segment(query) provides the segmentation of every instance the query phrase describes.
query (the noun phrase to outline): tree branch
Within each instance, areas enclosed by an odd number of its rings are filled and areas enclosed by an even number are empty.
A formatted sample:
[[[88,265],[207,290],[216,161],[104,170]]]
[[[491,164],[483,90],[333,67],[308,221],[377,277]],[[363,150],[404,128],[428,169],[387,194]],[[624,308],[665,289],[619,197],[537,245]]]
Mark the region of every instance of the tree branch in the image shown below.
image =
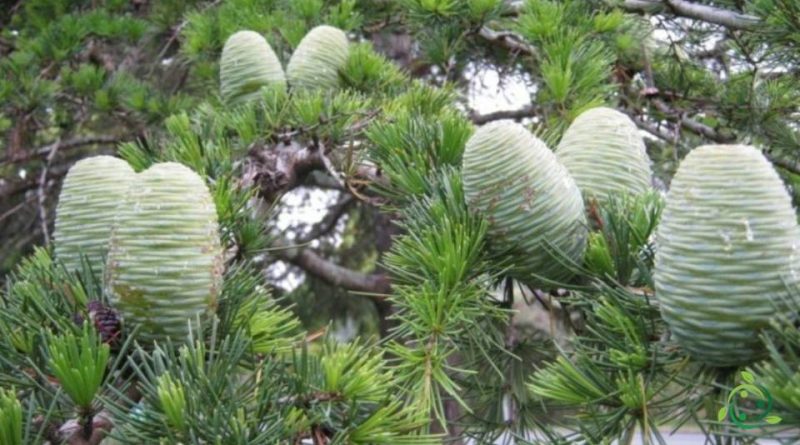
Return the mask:
[[[32,176],[21,181],[17,181],[13,182],[0,178],[0,201],[7,199],[20,193],[23,193],[35,188],[39,185],[39,177],[35,176]],[[48,176],[51,179],[59,178],[66,175],[71,165],[60,164],[50,169]]]
[[[8,154],[0,158],[0,163],[17,163],[26,162],[35,158],[47,157],[50,153],[55,145],[58,144],[59,150],[64,151],[89,145],[102,144],[113,144],[124,141],[126,137],[106,135],[96,135],[69,140],[65,141],[57,142],[40,147],[23,151],[16,155],[12,154]]]
[[[282,242],[277,242],[273,247],[275,256],[299,267],[308,273],[322,280],[331,285],[341,287],[348,290],[367,293],[379,300],[383,300],[385,295],[391,293],[391,286],[389,277],[384,274],[366,274],[351,270],[331,262],[323,258],[316,253],[309,249],[297,246],[290,246]]]
[[[637,125],[637,127],[666,142],[674,143],[676,135],[675,133],[663,128],[659,125],[647,121],[638,116],[634,113],[626,110],[621,110],[630,117],[633,122]]]
[[[504,110],[483,114],[478,114],[473,111],[470,114],[470,119],[477,125],[482,125],[492,121],[504,119],[512,119],[516,120],[528,117],[533,117],[540,113],[540,109],[532,104],[529,104],[520,109],[514,110]]]
[[[722,133],[712,127],[686,116],[686,113],[672,108],[669,104],[658,98],[652,98],[651,102],[657,110],[670,116],[676,117],[679,124],[684,128],[696,134],[704,137],[718,143],[729,143],[735,141],[735,135]]]
[[[303,147],[293,141],[279,143],[273,146],[265,146],[261,145],[253,147],[249,152],[248,163],[243,174],[243,178],[246,183],[257,184],[263,196],[271,201],[281,193],[293,188],[301,183],[308,173],[315,170],[325,170],[324,153],[317,146],[307,146]]]
[[[699,20],[733,29],[753,29],[762,23],[759,17],[729,10],[682,0],[624,0],[620,6],[629,11],[653,14],[667,11],[671,12],[677,16]]]
[[[718,143],[731,143],[735,141],[735,137],[720,134],[716,129],[692,119],[685,117],[679,117],[679,124],[684,128],[693,133],[711,140]],[[679,139],[679,135],[660,126],[648,122],[630,112],[626,111],[629,116],[639,128],[667,142],[674,143]],[[778,157],[766,151],[762,151],[766,158],[775,165],[794,174],[800,174],[800,162]],[[669,108],[668,105],[662,103],[655,108]]]
[[[335,179],[330,177],[330,175],[325,172],[319,171],[314,171],[309,173],[303,183],[304,186],[330,190],[346,191],[346,188],[343,188],[340,182]]]
[[[764,152],[764,155],[774,164],[794,174],[800,174],[800,162],[790,160],[776,157],[768,152]]]
[[[325,235],[334,229],[336,225],[341,218],[352,206],[355,202],[352,195],[344,194],[335,205],[330,208],[324,218],[316,224],[312,226],[308,234],[299,238],[297,242],[299,244],[305,244],[320,237]]]
[[[490,42],[506,49],[512,52],[526,54],[537,58],[539,54],[537,49],[531,45],[527,43],[523,37],[510,31],[496,31],[486,26],[483,26],[478,33],[482,38]]]
[[[270,148],[256,147],[250,151],[251,164],[245,171],[245,180],[258,183],[263,196],[272,197],[283,191],[300,184],[304,177],[315,170],[328,171],[330,165],[321,148],[315,146],[301,147],[295,142],[290,141]],[[284,242],[277,242],[275,246],[275,256],[294,265],[332,285],[342,287],[349,290],[374,294],[389,294],[391,290],[389,278],[384,274],[365,274],[351,270],[335,264],[323,258],[311,250],[297,246],[290,246]],[[334,224],[352,203],[352,198],[340,201],[334,208],[305,238],[311,239]],[[357,175],[367,175],[369,179],[381,180],[382,177],[377,169],[366,166],[357,170]],[[382,301],[383,297],[375,296]]]
[[[257,185],[262,196],[271,202],[282,193],[303,183],[312,172],[331,172],[332,165],[321,146],[315,145],[302,146],[293,139],[270,146],[260,144],[251,148],[242,177],[246,185],[253,184]],[[355,171],[355,177],[368,183],[385,183],[386,179],[377,168],[365,165],[358,167]],[[337,177],[332,177],[330,182],[326,180],[324,185],[329,188],[346,190],[350,187],[343,187],[342,180]],[[313,182],[320,182],[319,178],[313,178]]]

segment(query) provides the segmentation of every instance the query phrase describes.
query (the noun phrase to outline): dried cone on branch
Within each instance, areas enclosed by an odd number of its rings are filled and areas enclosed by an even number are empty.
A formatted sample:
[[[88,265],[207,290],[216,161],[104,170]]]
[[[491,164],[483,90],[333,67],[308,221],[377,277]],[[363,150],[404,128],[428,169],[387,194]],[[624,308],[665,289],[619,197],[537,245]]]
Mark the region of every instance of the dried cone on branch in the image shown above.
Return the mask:
[[[323,25],[314,28],[301,40],[294,52],[287,66],[287,77],[292,88],[299,89],[335,89],[339,83],[339,70],[346,64],[349,52],[349,43],[347,37],[343,31],[334,27]]]
[[[758,358],[764,351],[758,336],[759,330],[767,327],[771,318],[795,292],[787,291],[798,284],[797,244],[800,233],[790,198],[778,175],[762,153],[752,147],[739,145],[710,145],[696,148],[682,162],[673,180],[658,232],[655,271],[656,295],[660,303],[663,316],[670,326],[674,339],[698,360],[720,367],[744,365]]]
[[[78,161],[69,171],[63,183],[56,212],[54,239],[55,254],[68,270],[78,270],[82,268],[81,255],[85,255],[94,273],[101,276],[108,250],[108,243],[117,207],[125,195],[130,184],[136,175],[133,169],[123,160],[109,156],[95,156]]]
[[[258,98],[262,87],[272,85],[278,85],[285,88],[286,80],[282,66],[278,58],[269,44],[260,34],[252,31],[239,31],[228,38],[223,49],[220,64],[221,94],[226,103],[233,105],[242,103]]]
[[[645,145],[637,127],[626,115],[616,110],[604,107],[597,107],[584,112],[575,119],[563,136],[556,150],[556,154],[561,163],[568,169],[587,201],[592,200],[603,202],[608,196],[631,195],[639,195],[650,189],[651,179],[650,160],[647,155]]]
[[[74,315],[73,319],[77,325],[81,326],[87,321],[95,327],[103,342],[111,345],[112,347],[119,346],[121,334],[121,323],[117,312],[100,301],[96,300],[92,300],[87,303],[86,312],[87,317],[79,313]]]
[[[583,203],[580,192],[574,181],[545,144],[520,125],[509,121],[497,121],[479,128],[467,143],[463,160],[463,178],[468,207],[485,215],[490,223],[490,235],[494,246],[500,251],[509,251],[516,266],[512,273],[516,277],[531,284],[548,286],[547,280],[564,281],[569,279],[573,273],[560,261],[565,260],[579,263],[585,250],[587,229]]]
[[[118,213],[112,236],[108,262],[108,285],[112,304],[119,310],[128,329],[135,325],[142,326],[138,339],[147,342],[169,338],[176,342],[184,341],[188,333],[188,321],[194,325],[198,315],[202,316],[215,307],[221,283],[222,267],[222,256],[215,205],[203,179],[190,169],[180,164],[167,162],[155,165],[141,173],[132,187]]]

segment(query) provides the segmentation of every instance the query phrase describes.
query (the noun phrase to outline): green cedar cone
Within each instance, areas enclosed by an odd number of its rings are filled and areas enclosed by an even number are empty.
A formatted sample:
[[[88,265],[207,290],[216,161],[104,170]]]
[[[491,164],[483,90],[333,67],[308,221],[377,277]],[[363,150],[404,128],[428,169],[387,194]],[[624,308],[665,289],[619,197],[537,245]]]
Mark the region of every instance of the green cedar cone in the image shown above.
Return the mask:
[[[223,49],[220,64],[221,95],[226,103],[233,105],[240,104],[258,98],[262,87],[270,85],[280,85],[285,87],[286,81],[281,63],[268,42],[258,33],[251,31],[239,31],[228,38]]]
[[[756,333],[767,326],[770,318],[789,296],[788,288],[797,285],[797,246],[799,231],[790,197],[776,172],[764,156],[755,148],[739,145],[710,145],[696,148],[682,162],[673,180],[657,235],[657,251],[655,269],[655,285],[662,312],[677,342],[697,359],[714,366],[737,366],[756,360],[764,351]]]
[[[203,179],[190,169],[180,164],[169,162],[154,165],[140,174],[119,210],[112,234],[107,270],[111,302],[121,313],[127,326],[141,325],[140,339],[147,342],[169,338],[177,342],[185,341],[188,333],[187,321],[192,321],[193,328],[198,315],[202,316],[216,307],[216,298],[220,290],[223,264],[215,205]]]
[[[124,197],[136,174],[132,168],[123,160],[109,156],[95,156],[78,161],[70,169],[63,183],[56,212],[54,235],[55,255],[69,271],[81,269],[81,254],[86,256],[93,271],[101,276],[108,250],[108,243],[117,207]]]
[[[339,83],[339,70],[346,64],[349,51],[349,43],[347,37],[343,31],[334,27],[323,25],[314,28],[302,39],[291,57],[287,67],[287,77],[292,88],[299,89],[335,89]]]
[[[626,115],[616,110],[604,107],[599,107],[585,111],[575,119],[563,136],[556,150],[557,157],[569,171],[586,199],[595,199],[601,202],[610,195],[639,195],[650,189],[651,179],[650,160],[647,155],[645,145],[637,127]]]
[[[582,260],[586,244],[587,227],[583,203],[579,189],[565,167],[561,165],[545,144],[520,125],[510,121],[497,121],[479,128],[466,144],[463,161],[463,180],[468,206],[486,216],[490,224],[490,235],[497,250],[508,251],[514,255],[515,268],[511,274],[525,282],[542,285],[533,275],[537,275],[550,280],[561,281],[569,279],[573,274],[554,255],[553,248],[577,264]]]

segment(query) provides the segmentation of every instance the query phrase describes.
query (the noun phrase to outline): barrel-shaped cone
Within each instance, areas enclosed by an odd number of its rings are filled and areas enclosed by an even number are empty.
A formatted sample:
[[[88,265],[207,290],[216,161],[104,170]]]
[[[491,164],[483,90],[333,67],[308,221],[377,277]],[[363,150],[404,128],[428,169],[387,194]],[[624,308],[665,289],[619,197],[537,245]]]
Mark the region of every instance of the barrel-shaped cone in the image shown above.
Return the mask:
[[[509,121],[497,121],[479,128],[466,144],[463,160],[463,180],[468,207],[486,217],[490,225],[489,231],[492,246],[498,251],[509,252],[515,265],[512,275],[525,282],[543,286],[549,285],[549,280],[566,281],[573,275],[566,263],[580,264],[585,249],[587,233],[587,227],[581,195],[573,179],[544,143],[519,124]]]
[[[285,87],[286,81],[283,69],[278,58],[269,44],[260,34],[252,31],[239,31],[229,37],[224,46],[220,62],[220,72],[221,94],[226,103],[234,105],[257,99],[263,86],[277,85]]]
[[[714,366],[739,366],[757,359],[764,351],[758,336],[760,330],[768,327],[770,318],[783,307],[793,293],[786,290],[797,286],[798,237],[800,233],[790,198],[778,175],[766,158],[756,148],[739,145],[710,145],[696,148],[682,162],[672,182],[661,221],[657,231],[657,250],[655,266],[656,295],[664,317],[671,329],[673,338],[695,358]]]
[[[564,134],[556,150],[556,154],[561,163],[568,169],[587,201],[596,200],[601,203],[611,196],[633,195],[637,196],[647,191],[651,185],[651,163],[646,151],[643,139],[637,127],[628,116],[616,110],[604,107],[597,107],[585,111],[576,118]]]
[[[292,88],[299,89],[335,89],[339,83],[339,70],[346,64],[349,52],[349,43],[347,37],[343,31],[334,27],[323,25],[314,28],[301,40],[290,59],[287,68],[287,77]]]
[[[105,155],[86,158],[79,161],[71,167],[63,183],[56,211],[54,238],[54,246],[56,259],[62,262],[67,269],[71,271],[82,269],[81,256],[85,255],[94,273],[102,276],[108,249],[108,244],[117,207],[123,199],[136,174],[126,161]]]
[[[107,269],[108,288],[112,304],[121,312],[127,330],[137,325],[141,326],[139,339],[147,343],[171,338],[175,342],[185,341],[189,327],[215,307],[217,296],[220,290],[223,264],[215,205],[203,179],[190,169],[180,164],[168,162],[154,165],[140,174],[119,209],[112,234]]]

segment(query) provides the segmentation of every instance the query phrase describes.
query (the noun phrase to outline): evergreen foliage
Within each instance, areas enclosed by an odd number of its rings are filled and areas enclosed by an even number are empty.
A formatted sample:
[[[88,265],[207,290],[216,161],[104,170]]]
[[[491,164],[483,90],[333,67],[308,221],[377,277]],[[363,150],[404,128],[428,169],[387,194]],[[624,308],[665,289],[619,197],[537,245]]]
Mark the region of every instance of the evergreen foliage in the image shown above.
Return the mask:
[[[0,420],[0,439],[4,444],[13,445],[23,445],[23,436],[22,409],[20,404],[16,397],[14,389],[8,390],[0,390]]]
[[[632,443],[672,443],[671,431],[696,427],[709,443],[750,443],[767,437],[788,444],[800,441],[800,343],[796,273],[797,222],[789,197],[797,199],[800,11],[792,0],[697,1],[382,0],[76,1],[29,0],[0,12],[0,281],[0,444],[237,444]],[[487,113],[474,99],[482,73],[498,74],[501,87],[521,84],[524,106]],[[316,221],[285,226],[292,200],[302,193],[331,199]],[[747,384],[770,396],[771,406],[748,403],[736,387]],[[70,246],[66,228],[83,229],[81,245]],[[94,196],[103,198],[96,217],[73,215],[95,209]],[[100,160],[126,167],[118,174]]]

